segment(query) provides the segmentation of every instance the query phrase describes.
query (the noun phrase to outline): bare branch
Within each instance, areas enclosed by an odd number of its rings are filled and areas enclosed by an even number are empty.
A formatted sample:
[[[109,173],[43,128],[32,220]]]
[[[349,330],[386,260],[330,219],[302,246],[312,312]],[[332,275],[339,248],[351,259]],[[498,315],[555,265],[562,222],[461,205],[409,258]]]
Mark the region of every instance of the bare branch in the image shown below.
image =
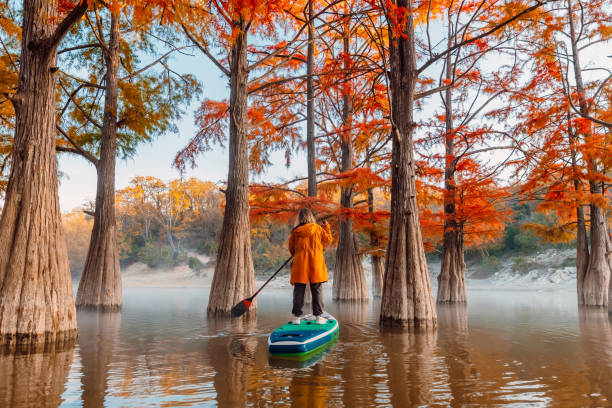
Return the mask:
[[[46,46],[50,49],[57,47],[62,39],[70,29],[86,12],[88,8],[88,4],[87,0],[81,0],[79,4],[66,16],[58,26],[53,34],[49,39],[44,42]]]
[[[226,76],[230,77],[230,71],[219,61],[211,54],[207,47],[199,42],[188,30],[182,23],[181,25],[182,29],[191,42],[215,64]]]
[[[78,154],[85,158],[97,167],[98,163],[98,159],[89,152],[84,149],[77,143],[56,123],[56,128],[61,135],[74,147],[74,149],[66,148],[59,146],[55,150]]]

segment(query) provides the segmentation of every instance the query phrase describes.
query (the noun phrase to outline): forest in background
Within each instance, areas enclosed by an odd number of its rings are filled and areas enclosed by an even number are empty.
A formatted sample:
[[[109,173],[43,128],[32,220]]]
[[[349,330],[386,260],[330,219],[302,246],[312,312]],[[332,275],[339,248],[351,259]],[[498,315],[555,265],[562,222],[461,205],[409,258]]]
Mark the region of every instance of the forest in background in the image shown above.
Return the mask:
[[[216,184],[195,179],[182,180],[178,179],[165,183],[155,177],[134,177],[127,187],[117,192],[118,244],[122,269],[137,261],[153,268],[164,269],[183,264],[189,265],[196,275],[206,266],[213,268],[223,216],[223,194]],[[519,203],[516,198],[508,204],[513,214],[495,239],[467,250],[468,275],[485,278],[498,271],[504,262],[511,262],[513,270],[519,274],[528,272],[530,266],[527,257],[550,247],[575,248],[575,241],[552,243],[537,236],[526,226],[536,223],[543,225],[552,225],[551,220],[536,211],[533,203]],[[268,218],[255,221],[251,227],[251,242],[255,274],[262,277],[282,263],[288,255],[287,242],[294,220],[281,223],[272,223]],[[68,252],[73,280],[78,281],[85,263],[93,220],[92,211],[86,207],[75,209],[63,217],[67,238]],[[439,239],[427,246],[429,260],[435,262],[441,261],[441,248]],[[326,260],[332,274],[335,265],[335,246],[326,251]],[[358,231],[357,237],[361,247],[368,248],[368,231]],[[205,265],[192,254],[205,254],[211,258],[210,265]],[[379,203],[382,208],[388,208],[388,202],[383,195]],[[423,227],[425,235],[432,236],[428,232],[428,224],[424,223]],[[574,258],[566,261],[568,267],[576,264]]]

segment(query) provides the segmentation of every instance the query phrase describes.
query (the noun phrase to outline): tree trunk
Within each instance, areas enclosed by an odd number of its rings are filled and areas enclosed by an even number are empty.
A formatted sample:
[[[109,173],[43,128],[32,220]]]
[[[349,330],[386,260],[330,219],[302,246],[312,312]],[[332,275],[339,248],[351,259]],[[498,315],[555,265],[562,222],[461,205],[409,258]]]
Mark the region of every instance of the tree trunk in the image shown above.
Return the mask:
[[[578,305],[585,305],[584,299],[583,286],[589,263],[590,254],[589,251],[589,245],[587,236],[584,209],[580,203],[579,203],[576,209],[577,217],[577,244],[576,263],[577,289]],[[580,69],[579,54],[576,46],[575,33],[571,0],[568,4],[568,8],[570,28],[570,36],[572,43],[573,56],[577,59],[574,61],[575,67],[574,73],[577,83],[577,87],[584,91],[583,86],[582,77]],[[577,170],[577,155],[576,148],[572,146],[572,164],[575,174]],[[580,96],[580,109],[585,112],[589,109],[583,96]],[[574,175],[574,188],[577,193],[581,188],[578,176]],[[575,144],[579,135],[570,133],[570,143]]]
[[[315,136],[314,117],[314,82],[313,78],[314,68],[314,35],[313,12],[313,0],[308,0],[308,36],[307,59],[307,122],[306,126],[307,136],[307,161],[308,183],[308,197],[317,197],[316,166],[314,138]]]
[[[371,256],[372,278],[372,296],[377,297],[381,297],[384,277],[384,257],[377,255],[376,252]],[[370,247],[377,251],[381,243],[378,234],[374,231],[370,231]],[[367,189],[368,209],[369,213],[374,213],[374,199],[373,188]]]
[[[250,241],[249,207],[248,194],[248,152],[247,129],[247,81],[248,77],[246,51],[247,51],[247,23],[240,17],[239,30],[232,46],[230,58],[230,131],[229,154],[229,169],[226,196],[226,203],[215,270],[208,305],[208,312],[226,314],[230,312],[233,305],[252,294],[254,290],[254,272]],[[252,304],[251,310],[256,309],[256,304]]]
[[[381,297],[384,277],[384,258],[376,255],[372,255],[371,259],[372,271],[372,296],[377,297]]]
[[[353,222],[350,218],[342,219],[341,217],[339,230],[338,247],[336,253],[336,261],[334,273],[333,288],[333,300],[368,300],[369,298],[367,285],[357,241],[353,229]],[[352,208],[352,192],[347,193],[343,188],[342,199],[342,206],[345,208]]]
[[[314,106],[314,35],[313,12],[313,0],[308,0],[308,36],[307,59],[307,110],[306,115],[307,147],[307,163],[308,197],[317,197],[316,167],[316,154],[314,141],[315,139]],[[312,303],[312,295],[310,289],[310,284],[308,284],[305,292],[304,303],[308,304]]]
[[[88,252],[82,276],[79,284],[76,303],[78,308],[120,309],[122,305],[122,287],[116,233],[115,202],[115,169],[117,125],[118,76],[119,56],[119,16],[111,12],[110,39],[108,45],[108,52],[104,55],[107,68],[106,77],[105,102],[100,159],[96,165],[97,173],[97,189],[93,228]]]
[[[381,305],[380,324],[390,326],[410,326],[433,327],[436,323],[436,317],[420,227],[416,195],[413,144],[413,134],[414,128],[413,115],[416,74],[414,31],[411,0],[400,0],[395,3],[400,7],[407,7],[406,26],[400,28],[404,35],[390,38],[390,70],[392,131],[393,135],[391,171],[392,176],[391,199],[391,213],[389,239],[386,261],[385,277]],[[394,16],[387,16],[390,36],[393,36]]]
[[[172,233],[171,228],[169,225],[166,231],[167,233],[168,244],[172,250],[173,254],[174,255],[178,254],[178,250],[176,244],[175,246],[173,237]]]
[[[354,231],[351,215],[342,214],[339,220],[339,234],[333,284],[333,299],[338,300],[365,300],[369,299],[368,290],[358,245]],[[345,93],[343,97],[343,131],[340,138],[341,152],[341,171],[345,172],[353,169],[353,153],[351,125],[353,110],[351,93]],[[341,210],[348,212],[353,210],[353,187],[349,185],[341,189]],[[346,56],[350,53],[348,32],[344,38],[344,52]],[[345,57],[344,69],[348,72],[350,64]]]
[[[598,306],[607,307],[609,298],[610,274],[610,266],[608,262],[607,251],[607,238],[606,218],[601,208],[591,203],[591,220],[590,225],[591,247],[589,262],[588,267],[583,282],[582,290],[583,304],[589,306]],[[595,195],[600,191],[593,182],[592,191]]]
[[[457,162],[455,155],[452,100],[452,91],[449,87],[445,92],[444,102],[445,106],[445,159],[444,226],[441,270],[438,278],[437,303],[456,302],[467,302],[465,279],[464,242],[462,229],[457,219],[456,208],[457,191],[455,179],[456,166]],[[454,70],[450,52],[446,59],[446,78],[450,80]],[[451,31],[449,22],[449,48],[451,45]]]
[[[608,304],[609,312],[612,313],[612,238],[610,235],[609,227],[606,223],[606,228],[607,232],[605,233],[606,241],[606,254],[608,265],[610,272],[609,282],[608,297]]]
[[[589,256],[588,265],[582,281],[582,292],[578,302],[587,306],[607,306],[611,270],[606,254],[607,236],[606,217],[602,209],[592,202],[590,208],[590,235],[591,245]],[[575,28],[573,15],[572,2],[568,0],[568,17],[574,69],[574,77],[579,98],[579,105],[581,113],[588,114],[588,105],[582,75],[579,50],[577,44],[578,40]],[[586,160],[589,171],[594,174],[598,173],[597,164],[587,153]],[[591,194],[600,194],[603,192],[595,181],[589,181]]]
[[[445,222],[445,229],[443,241],[441,273],[438,277],[438,286],[437,303],[458,302],[467,302],[465,279],[464,245],[462,228],[455,222]]]
[[[584,304],[582,289],[583,287],[584,277],[585,277],[589,262],[589,249],[586,229],[586,225],[583,207],[579,204],[576,209],[577,217],[577,237],[576,258],[577,292],[579,306]],[[576,192],[580,187],[578,180],[573,180]],[[572,160],[574,166],[576,165],[574,157]]]
[[[0,345],[27,345],[45,342],[61,342],[74,340],[77,330],[76,313],[58,197],[58,185],[55,147],[56,57],[58,39],[54,35],[54,21],[56,17],[56,1],[33,0],[23,2],[23,25],[18,90],[13,98],[16,110],[16,122],[11,171],[7,188],[0,226]]]

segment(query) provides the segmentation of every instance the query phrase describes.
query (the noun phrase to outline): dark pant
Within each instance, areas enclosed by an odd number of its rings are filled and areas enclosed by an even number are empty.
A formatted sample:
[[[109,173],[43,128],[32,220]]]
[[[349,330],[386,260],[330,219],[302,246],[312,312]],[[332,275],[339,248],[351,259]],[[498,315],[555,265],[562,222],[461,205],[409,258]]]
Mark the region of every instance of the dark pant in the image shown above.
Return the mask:
[[[313,315],[318,316],[322,314],[323,310],[323,300],[322,283],[310,283],[310,287],[312,296],[312,305]],[[295,316],[301,316],[304,303],[304,297],[306,288],[306,284],[299,283],[295,283],[293,293],[293,305],[292,314]]]

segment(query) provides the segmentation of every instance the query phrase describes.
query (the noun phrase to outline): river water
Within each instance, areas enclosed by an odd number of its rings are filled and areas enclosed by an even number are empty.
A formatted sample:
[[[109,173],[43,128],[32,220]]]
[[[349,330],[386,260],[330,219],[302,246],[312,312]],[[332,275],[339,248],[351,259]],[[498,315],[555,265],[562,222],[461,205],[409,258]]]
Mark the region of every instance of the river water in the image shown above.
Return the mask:
[[[267,334],[287,321],[291,294],[289,289],[269,289],[260,294],[258,317],[247,322],[205,318],[208,289],[124,289],[124,310],[113,314],[78,312],[79,340],[73,350],[27,356],[0,356],[0,406],[15,407],[67,406],[72,407],[218,406],[222,407],[263,406],[325,407],[422,406],[610,406],[612,402],[612,319],[604,311],[578,310],[573,292],[469,291],[469,307],[438,307],[438,330],[427,332],[382,332],[377,325],[379,302],[375,300],[367,304],[333,303],[326,292],[326,307],[340,322],[339,341],[307,362],[269,358],[266,348]]]

